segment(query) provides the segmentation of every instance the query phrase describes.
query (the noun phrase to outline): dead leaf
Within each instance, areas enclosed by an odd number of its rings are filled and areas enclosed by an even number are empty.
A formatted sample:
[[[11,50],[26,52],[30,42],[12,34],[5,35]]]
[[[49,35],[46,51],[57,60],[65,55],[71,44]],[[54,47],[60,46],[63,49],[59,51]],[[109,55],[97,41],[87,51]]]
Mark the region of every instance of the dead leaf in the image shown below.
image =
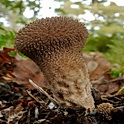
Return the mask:
[[[90,76],[90,80],[96,80],[100,78],[107,72],[111,69],[111,66],[107,59],[100,53],[96,52],[89,52],[91,53],[84,54],[84,57],[86,61],[88,68]]]

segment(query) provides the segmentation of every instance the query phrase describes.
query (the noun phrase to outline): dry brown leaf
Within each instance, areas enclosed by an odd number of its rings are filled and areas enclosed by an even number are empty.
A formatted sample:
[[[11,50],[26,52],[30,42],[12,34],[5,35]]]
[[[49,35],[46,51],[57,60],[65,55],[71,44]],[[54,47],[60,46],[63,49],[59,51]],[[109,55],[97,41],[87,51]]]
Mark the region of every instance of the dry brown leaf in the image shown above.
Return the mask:
[[[15,66],[14,70],[12,74],[14,75],[14,78],[12,80],[20,84],[24,84],[29,90],[31,88],[32,89],[34,88],[30,85],[29,80],[30,79],[34,81],[34,83],[35,81],[37,85],[41,87],[45,86],[47,83],[47,82],[44,77],[41,71],[38,67],[32,60],[28,59],[29,60],[25,59],[21,59],[23,60],[16,60],[15,65]]]
[[[95,52],[89,52],[91,53],[84,54],[84,57],[86,61],[89,71],[90,76],[90,80],[98,80],[100,78],[107,72],[111,69],[111,65],[110,64],[107,60],[101,53]]]

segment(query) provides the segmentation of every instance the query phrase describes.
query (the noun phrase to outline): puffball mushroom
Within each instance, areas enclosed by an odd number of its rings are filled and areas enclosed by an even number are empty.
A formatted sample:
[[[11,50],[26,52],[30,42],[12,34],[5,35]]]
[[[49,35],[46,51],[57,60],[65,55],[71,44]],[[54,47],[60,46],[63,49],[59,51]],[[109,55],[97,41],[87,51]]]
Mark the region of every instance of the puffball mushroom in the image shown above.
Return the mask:
[[[18,50],[30,58],[39,66],[49,83],[49,88],[50,88],[52,92],[54,97],[60,106],[65,107],[76,107],[76,106],[80,107],[82,106],[88,109],[88,108],[93,109],[94,107],[94,101],[91,92],[91,84],[89,80],[89,77],[86,65],[83,57],[82,50],[83,47],[86,40],[88,36],[88,33],[84,25],[76,20],[73,19],[69,17],[50,17],[52,18],[40,19],[35,21],[27,25],[19,31],[18,35],[17,33],[15,40],[16,38],[15,46]]]

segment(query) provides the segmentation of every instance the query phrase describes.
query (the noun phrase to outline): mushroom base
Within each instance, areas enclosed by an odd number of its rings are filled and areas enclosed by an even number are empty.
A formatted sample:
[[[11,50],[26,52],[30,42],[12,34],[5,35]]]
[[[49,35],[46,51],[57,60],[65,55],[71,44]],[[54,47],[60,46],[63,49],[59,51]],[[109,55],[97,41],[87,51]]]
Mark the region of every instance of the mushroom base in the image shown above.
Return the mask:
[[[64,53],[65,54],[58,55],[57,53],[57,59],[54,55],[53,58],[55,60],[49,59],[51,60],[51,64],[49,66],[49,62],[50,61],[46,60],[47,67],[45,66],[41,67],[43,71],[44,74],[48,80],[49,84],[49,87],[53,93],[54,97],[58,102],[61,105],[59,106],[68,107],[84,106],[87,110],[88,108],[92,110],[94,107],[94,100],[91,93],[91,84],[89,80],[89,77],[86,65],[83,58],[82,54],[80,54],[80,56],[73,55],[73,53],[71,53],[68,59],[68,55]]]

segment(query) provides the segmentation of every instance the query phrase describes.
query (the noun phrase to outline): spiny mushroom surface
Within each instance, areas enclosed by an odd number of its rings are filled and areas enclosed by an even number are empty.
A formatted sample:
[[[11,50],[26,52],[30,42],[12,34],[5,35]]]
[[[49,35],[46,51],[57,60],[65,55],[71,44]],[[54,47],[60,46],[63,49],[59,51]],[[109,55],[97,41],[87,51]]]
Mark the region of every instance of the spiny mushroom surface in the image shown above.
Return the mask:
[[[53,93],[54,97],[60,105],[60,106],[69,107],[81,106],[92,109],[94,108],[94,102],[93,98],[91,94],[91,86],[87,69],[83,56],[82,51],[82,49],[86,40],[88,36],[88,33],[84,25],[76,20],[71,19],[73,18],[65,17],[51,17],[53,18],[40,19],[31,23],[27,25],[22,29],[19,32],[16,37],[15,47],[24,54],[33,60],[40,68],[47,79],[49,83],[49,87]]]
[[[97,106],[97,112],[99,113],[104,117],[109,120],[113,119],[112,118],[111,115],[111,113],[114,108],[112,104],[108,103],[103,103],[98,105]]]

